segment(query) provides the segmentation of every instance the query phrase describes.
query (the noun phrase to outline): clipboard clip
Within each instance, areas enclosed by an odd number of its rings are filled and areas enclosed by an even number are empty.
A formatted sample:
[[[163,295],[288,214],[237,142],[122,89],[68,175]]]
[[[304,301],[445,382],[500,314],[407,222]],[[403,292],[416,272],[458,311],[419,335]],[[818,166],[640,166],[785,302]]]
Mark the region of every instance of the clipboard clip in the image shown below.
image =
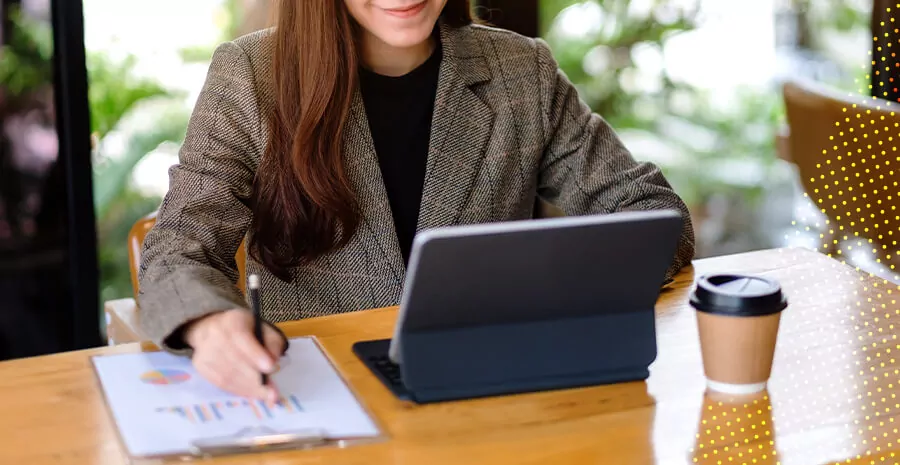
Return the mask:
[[[214,456],[275,450],[288,450],[310,448],[327,444],[328,440],[324,431],[317,429],[311,429],[288,432],[277,432],[267,427],[250,427],[241,430],[236,434],[229,436],[194,440],[191,444],[191,453],[196,456]]]

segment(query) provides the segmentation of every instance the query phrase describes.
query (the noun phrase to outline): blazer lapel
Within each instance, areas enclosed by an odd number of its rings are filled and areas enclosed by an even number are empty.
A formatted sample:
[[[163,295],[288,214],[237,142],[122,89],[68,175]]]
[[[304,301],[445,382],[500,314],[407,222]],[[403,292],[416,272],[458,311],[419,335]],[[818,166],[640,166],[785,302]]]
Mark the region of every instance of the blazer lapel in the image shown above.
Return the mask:
[[[479,44],[469,28],[454,29],[440,24],[440,33],[444,56],[440,69],[440,74],[433,115],[425,183],[418,221],[418,230],[450,225],[456,223],[468,199],[482,163],[486,147],[493,129],[494,114],[490,107],[476,95],[472,87],[490,79],[490,72]]]
[[[465,205],[480,168],[485,149],[492,132],[494,113],[472,90],[472,86],[490,79],[490,72],[479,44],[467,28],[452,29],[440,24],[440,33],[444,56],[440,67],[438,88],[436,94],[422,202],[417,226],[419,230],[454,224]],[[356,89],[346,127],[344,157],[348,178],[358,199],[363,223],[362,228],[368,230],[398,279],[402,279],[406,272],[396,233],[391,210],[374,146],[361,93]]]
[[[404,268],[403,259],[395,229],[390,204],[388,199],[372,137],[363,100],[360,91],[355,90],[345,132],[344,162],[349,180],[358,200],[362,221],[361,227],[369,230],[398,280],[403,276]]]

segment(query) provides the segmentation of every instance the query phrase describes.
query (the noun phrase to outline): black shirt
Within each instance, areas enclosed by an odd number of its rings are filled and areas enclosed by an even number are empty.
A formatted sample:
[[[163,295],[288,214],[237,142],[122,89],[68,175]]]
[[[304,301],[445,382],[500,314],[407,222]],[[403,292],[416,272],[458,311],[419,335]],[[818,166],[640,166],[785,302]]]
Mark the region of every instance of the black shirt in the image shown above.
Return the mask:
[[[434,103],[442,57],[441,49],[438,45],[427,61],[406,75],[395,77],[382,76],[366,69],[360,70],[360,86],[366,109],[368,121],[392,213],[400,248],[405,262],[408,262],[412,242],[416,232],[425,177]]]

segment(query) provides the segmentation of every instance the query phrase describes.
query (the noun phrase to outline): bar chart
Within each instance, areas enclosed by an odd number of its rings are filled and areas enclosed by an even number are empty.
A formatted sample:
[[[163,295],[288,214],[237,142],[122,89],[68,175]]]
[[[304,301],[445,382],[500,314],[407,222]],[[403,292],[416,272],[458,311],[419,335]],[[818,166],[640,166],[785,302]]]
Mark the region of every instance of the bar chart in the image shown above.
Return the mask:
[[[249,411],[258,420],[273,419],[277,416],[295,414],[303,411],[303,407],[296,396],[292,394],[278,399],[272,408],[261,401],[235,400],[220,401],[189,405],[160,407],[156,409],[157,413],[168,415],[175,415],[193,424],[201,424],[222,421],[231,413],[239,413],[243,415]]]

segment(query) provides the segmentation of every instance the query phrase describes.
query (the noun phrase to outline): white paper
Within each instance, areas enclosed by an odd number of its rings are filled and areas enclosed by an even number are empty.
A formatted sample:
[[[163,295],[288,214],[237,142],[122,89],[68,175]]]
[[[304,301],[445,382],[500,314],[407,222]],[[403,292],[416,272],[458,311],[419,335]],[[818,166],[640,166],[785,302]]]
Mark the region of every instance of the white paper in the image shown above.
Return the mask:
[[[106,398],[129,454],[136,457],[188,453],[193,440],[232,436],[249,427],[265,427],[277,433],[285,433],[312,428],[324,430],[329,438],[338,439],[378,436],[377,427],[312,338],[291,339],[289,351],[279,362],[280,370],[271,376],[283,397],[283,404],[270,409],[261,402],[250,403],[215,387],[196,373],[189,359],[162,352],[99,356],[93,358]]]

